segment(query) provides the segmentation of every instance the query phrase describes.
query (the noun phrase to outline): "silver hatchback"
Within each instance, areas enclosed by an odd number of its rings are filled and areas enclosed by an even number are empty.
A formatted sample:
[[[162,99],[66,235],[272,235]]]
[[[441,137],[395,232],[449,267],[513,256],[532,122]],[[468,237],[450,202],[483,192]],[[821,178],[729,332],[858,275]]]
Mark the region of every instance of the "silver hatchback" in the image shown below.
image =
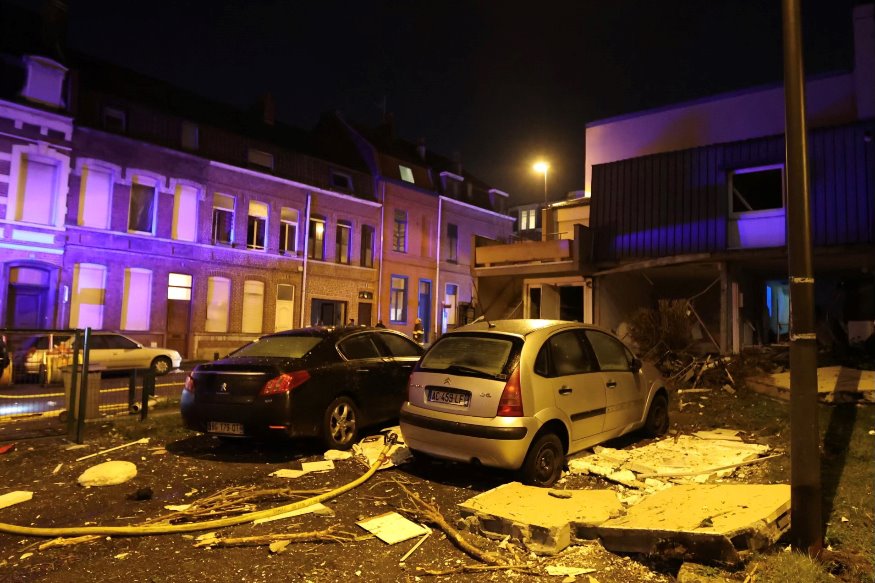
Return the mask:
[[[550,487],[561,474],[567,455],[638,429],[656,437],[668,429],[668,394],[661,382],[647,380],[641,368],[641,361],[615,336],[596,327],[575,322],[548,320],[506,320],[469,324],[439,338],[424,355],[409,379],[408,398],[400,413],[401,433],[412,451],[441,458],[519,471],[525,483]]]

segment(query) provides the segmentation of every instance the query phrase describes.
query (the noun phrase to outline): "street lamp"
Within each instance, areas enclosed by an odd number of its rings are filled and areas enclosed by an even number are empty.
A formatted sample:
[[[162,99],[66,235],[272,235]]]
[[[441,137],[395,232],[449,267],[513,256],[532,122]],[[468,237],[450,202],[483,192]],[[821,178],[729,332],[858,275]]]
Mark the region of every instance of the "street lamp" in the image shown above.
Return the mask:
[[[547,179],[548,171],[550,167],[549,163],[545,161],[539,161],[534,164],[533,169],[537,172],[543,174],[544,178],[544,196],[545,208],[547,205]]]

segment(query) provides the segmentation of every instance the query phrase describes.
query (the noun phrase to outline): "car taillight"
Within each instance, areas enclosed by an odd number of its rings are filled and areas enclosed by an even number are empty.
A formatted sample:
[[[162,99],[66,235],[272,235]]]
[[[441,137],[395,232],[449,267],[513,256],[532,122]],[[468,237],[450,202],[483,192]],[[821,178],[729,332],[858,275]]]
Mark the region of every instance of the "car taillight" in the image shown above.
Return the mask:
[[[305,370],[283,374],[268,381],[261,390],[259,395],[264,396],[289,392],[307,381],[310,377],[309,373]]]
[[[183,390],[189,392],[194,393],[195,389],[195,382],[192,376],[188,375],[185,380],[184,386]]]
[[[500,398],[496,415],[500,417],[523,417],[523,411],[522,398],[521,391],[519,366],[513,372],[507,382]]]

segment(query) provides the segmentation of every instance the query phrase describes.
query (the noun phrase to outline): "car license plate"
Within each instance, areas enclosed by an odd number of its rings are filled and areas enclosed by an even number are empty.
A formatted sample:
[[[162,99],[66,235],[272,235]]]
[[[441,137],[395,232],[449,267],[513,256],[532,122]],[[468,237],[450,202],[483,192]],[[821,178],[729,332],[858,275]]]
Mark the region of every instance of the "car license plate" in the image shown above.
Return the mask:
[[[428,393],[428,401],[438,403],[462,407],[469,407],[469,393],[431,389]]]
[[[212,421],[208,425],[208,432],[212,433],[216,433],[236,435],[244,435],[243,425],[239,423],[217,422]]]

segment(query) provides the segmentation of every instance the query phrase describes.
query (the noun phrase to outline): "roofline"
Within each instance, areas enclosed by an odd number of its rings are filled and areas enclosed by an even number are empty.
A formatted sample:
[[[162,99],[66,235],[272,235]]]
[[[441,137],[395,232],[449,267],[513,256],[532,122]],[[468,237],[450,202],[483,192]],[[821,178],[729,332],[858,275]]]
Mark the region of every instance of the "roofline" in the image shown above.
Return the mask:
[[[439,200],[447,202],[451,202],[467,208],[492,215],[492,216],[510,221],[514,221],[514,218],[504,214],[499,213],[495,211],[460,201],[441,195],[439,195]]]

